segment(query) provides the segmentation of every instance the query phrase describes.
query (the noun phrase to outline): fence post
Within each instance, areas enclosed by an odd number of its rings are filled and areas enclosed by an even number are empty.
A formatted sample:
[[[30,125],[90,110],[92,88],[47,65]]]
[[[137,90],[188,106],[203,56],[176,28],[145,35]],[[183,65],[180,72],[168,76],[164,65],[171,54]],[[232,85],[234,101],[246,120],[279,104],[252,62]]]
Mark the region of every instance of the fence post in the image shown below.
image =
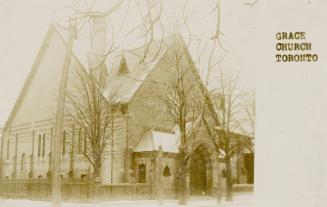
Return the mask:
[[[132,179],[132,197],[135,198],[136,196],[136,179],[134,175],[131,179]]]

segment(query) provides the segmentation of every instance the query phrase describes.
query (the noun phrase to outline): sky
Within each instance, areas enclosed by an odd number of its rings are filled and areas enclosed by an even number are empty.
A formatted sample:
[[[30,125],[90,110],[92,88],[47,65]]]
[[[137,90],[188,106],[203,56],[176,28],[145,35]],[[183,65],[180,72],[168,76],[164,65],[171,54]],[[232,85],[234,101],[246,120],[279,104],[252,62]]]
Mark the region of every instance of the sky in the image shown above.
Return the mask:
[[[0,38],[0,127],[4,126],[5,123],[29,72],[45,34],[51,22],[56,22],[69,15],[71,10],[67,8],[71,3],[77,1],[58,0],[54,1],[50,0],[0,0],[0,23],[1,27]],[[257,21],[256,14],[258,13],[256,5],[252,7],[245,5],[247,0],[234,1],[226,0],[221,0],[221,24],[222,40],[225,48],[229,51],[225,61],[222,64],[225,69],[235,69],[240,71],[240,82],[243,87],[249,89],[255,89],[255,72],[251,50],[254,44],[254,38],[257,28]],[[212,0],[207,0],[203,1],[189,0],[187,11],[194,14],[190,21],[190,27],[193,33],[206,40],[210,39],[215,29],[215,16],[214,12],[210,12],[216,1]],[[170,21],[175,21],[172,19],[178,19],[183,11],[184,1],[176,1],[170,0],[165,2],[166,15]],[[139,17],[133,11],[136,7],[131,6],[125,25],[129,26],[137,23]],[[94,8],[99,11],[107,9],[117,1],[108,1],[98,0]],[[78,52],[87,50],[88,44],[77,44],[76,49]],[[119,23],[119,17],[113,17],[113,22]],[[181,32],[185,31],[182,27]]]

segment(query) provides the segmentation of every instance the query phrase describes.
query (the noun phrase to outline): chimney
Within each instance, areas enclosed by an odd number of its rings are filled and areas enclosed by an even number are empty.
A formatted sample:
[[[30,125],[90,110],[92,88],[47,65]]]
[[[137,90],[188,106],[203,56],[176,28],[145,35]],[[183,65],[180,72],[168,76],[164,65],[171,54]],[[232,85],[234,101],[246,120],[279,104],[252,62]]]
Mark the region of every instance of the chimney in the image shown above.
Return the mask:
[[[92,37],[91,42],[92,40],[91,50],[88,54],[88,62],[91,72],[97,79],[102,87],[104,87],[107,76],[108,75],[106,70],[105,57],[106,59],[105,52],[106,35],[107,27],[107,22],[106,17],[107,16],[99,14],[101,15],[94,15],[93,18]]]

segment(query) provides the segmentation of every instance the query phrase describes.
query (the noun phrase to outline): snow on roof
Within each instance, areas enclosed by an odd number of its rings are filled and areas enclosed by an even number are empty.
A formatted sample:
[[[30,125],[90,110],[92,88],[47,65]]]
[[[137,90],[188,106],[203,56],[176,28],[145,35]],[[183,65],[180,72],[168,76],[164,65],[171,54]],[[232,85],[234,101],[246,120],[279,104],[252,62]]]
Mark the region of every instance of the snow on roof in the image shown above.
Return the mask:
[[[106,63],[109,76],[104,91],[104,96],[109,98],[113,98],[117,100],[117,102],[128,102],[133,96],[139,87],[146,79],[149,74],[154,68],[167,50],[168,46],[167,42],[157,41],[150,44],[148,50],[145,57],[145,51],[146,46],[132,50],[128,50],[123,52],[123,54],[108,57]],[[120,65],[122,61],[126,61],[127,72],[123,74],[119,73]]]
[[[159,147],[162,146],[162,150],[165,152],[178,153],[179,136],[175,135],[177,134],[150,130],[146,133],[136,147],[134,151],[135,152],[146,152],[150,151],[159,150]]]
[[[123,51],[118,51],[108,55],[105,62],[109,77],[107,77],[107,82],[104,88],[104,96],[116,102],[125,103],[131,99],[142,83],[145,81],[149,74],[155,67],[171,45],[176,41],[183,42],[183,37],[179,34],[174,34],[174,35],[150,43],[137,48]],[[73,52],[87,71],[88,65],[87,54],[90,50],[88,47],[90,40],[81,35],[75,40]],[[67,31],[54,24],[53,26],[67,43]],[[119,74],[119,69],[123,58],[124,58],[126,63],[128,72],[124,74]]]
[[[141,140],[136,147],[134,151],[135,152],[144,152],[148,151],[159,150],[159,147],[162,146],[162,150],[165,152],[179,153],[178,147],[180,143],[180,131],[178,126],[177,123],[173,129],[174,133],[172,133],[157,131],[151,130],[146,133],[145,134],[141,139]],[[186,125],[186,133],[190,133],[193,127],[197,126],[199,124],[200,120],[201,117],[199,116],[200,117],[193,122],[187,122]]]
[[[114,98],[121,103],[128,102],[133,96],[142,83],[146,80],[149,74],[156,66],[167,51],[169,47],[174,44],[179,43],[184,43],[183,38],[180,34],[174,34],[174,35],[167,37],[163,39],[157,40],[150,43],[134,49],[126,50],[117,55],[117,53],[107,57],[106,65],[107,67],[107,71],[109,75],[106,86],[104,91],[104,95],[109,98]],[[123,74],[119,74],[119,70],[123,59],[125,60],[128,72]]]

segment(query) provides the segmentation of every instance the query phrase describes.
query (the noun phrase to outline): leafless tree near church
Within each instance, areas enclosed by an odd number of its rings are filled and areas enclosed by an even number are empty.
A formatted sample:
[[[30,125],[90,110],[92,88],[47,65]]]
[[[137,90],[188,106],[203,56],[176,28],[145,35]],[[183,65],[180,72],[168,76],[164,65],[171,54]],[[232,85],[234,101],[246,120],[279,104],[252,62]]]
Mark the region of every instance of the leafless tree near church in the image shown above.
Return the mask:
[[[190,56],[186,45],[181,43],[184,42],[178,34],[172,37],[174,43],[173,43],[166,62],[167,68],[166,72],[169,73],[170,79],[164,86],[167,92],[160,96],[159,97],[166,105],[172,118],[173,123],[178,126],[180,139],[180,143],[176,143],[179,149],[178,168],[178,172],[177,179],[179,191],[179,204],[184,205],[187,203],[188,188],[186,182],[186,174],[189,169],[187,169],[194,150],[195,139],[199,131],[199,127],[202,121],[202,117],[208,102],[208,95],[201,80],[194,74],[198,73]]]
[[[217,82],[218,86],[213,92],[213,100],[218,116],[220,124],[212,132],[212,138],[223,155],[223,158],[225,166],[226,190],[226,200],[231,202],[233,189],[232,190],[233,183],[231,161],[232,157],[246,148],[253,152],[253,138],[248,136],[241,135],[239,131],[241,130],[243,125],[249,120],[247,116],[251,116],[253,125],[254,123],[254,117],[251,111],[244,111],[244,108],[242,102],[246,93],[238,88],[238,74],[230,72],[231,73],[222,72],[224,71],[220,68]]]
[[[117,107],[114,103],[114,94],[109,97],[104,95],[104,91],[95,75],[90,72],[79,70],[78,73],[78,82],[71,92],[67,94],[67,106],[69,114],[78,130],[78,135],[79,139],[68,141],[69,145],[71,149],[82,153],[92,166],[94,171],[94,178],[99,178],[102,167],[102,160],[104,151],[109,144],[113,141],[113,132],[119,129],[114,124],[114,119],[115,107]]]

